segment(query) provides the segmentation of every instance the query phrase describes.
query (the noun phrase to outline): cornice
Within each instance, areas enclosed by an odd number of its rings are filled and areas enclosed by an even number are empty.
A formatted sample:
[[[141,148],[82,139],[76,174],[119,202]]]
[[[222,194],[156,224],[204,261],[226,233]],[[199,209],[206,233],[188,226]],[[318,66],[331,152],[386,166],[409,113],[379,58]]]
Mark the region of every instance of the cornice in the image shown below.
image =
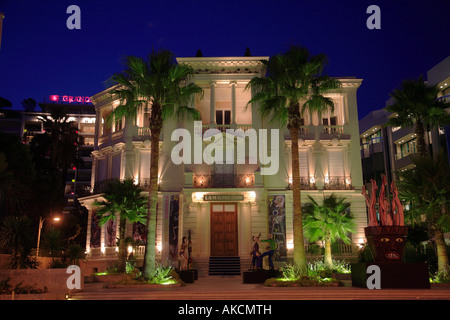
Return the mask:
[[[264,66],[261,60],[268,60],[270,57],[187,57],[185,58],[177,58],[177,63],[190,65],[194,70],[194,74],[241,74],[239,73],[248,74],[258,74],[263,73]]]

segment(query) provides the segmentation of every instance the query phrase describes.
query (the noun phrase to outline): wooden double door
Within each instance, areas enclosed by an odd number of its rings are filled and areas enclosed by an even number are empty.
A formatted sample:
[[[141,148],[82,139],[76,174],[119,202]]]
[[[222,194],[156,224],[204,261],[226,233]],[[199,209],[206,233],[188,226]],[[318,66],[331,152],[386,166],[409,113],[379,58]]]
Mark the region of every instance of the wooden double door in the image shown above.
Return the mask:
[[[210,232],[211,244],[211,256],[238,256],[238,232],[237,209],[237,203],[211,203],[211,214],[210,218],[211,224]]]

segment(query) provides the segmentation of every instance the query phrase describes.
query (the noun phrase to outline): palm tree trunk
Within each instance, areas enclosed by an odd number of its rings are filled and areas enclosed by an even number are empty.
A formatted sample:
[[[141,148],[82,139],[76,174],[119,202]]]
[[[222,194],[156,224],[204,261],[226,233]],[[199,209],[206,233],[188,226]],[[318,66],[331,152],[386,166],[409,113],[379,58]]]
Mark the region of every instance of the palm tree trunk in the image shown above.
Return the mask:
[[[324,257],[325,267],[328,269],[332,269],[333,266],[332,262],[331,243],[330,239],[327,236],[325,239],[325,248]]]
[[[443,232],[440,230],[436,230],[435,233],[435,238],[437,250],[438,266],[438,272],[449,272],[450,270],[449,265],[449,261],[445,243],[444,236]]]
[[[156,259],[156,224],[157,208],[158,186],[159,153],[159,143],[161,128],[151,128],[151,150],[150,173],[149,195],[148,204],[147,227],[147,237],[144,261],[144,274],[146,278],[150,279],[154,276]],[[154,108],[151,113],[155,112]]]
[[[118,263],[118,272],[124,273],[126,270],[126,250],[125,246],[126,226],[126,219],[124,218],[120,218],[119,223],[120,223],[119,228],[119,242]]]
[[[298,266],[306,273],[306,254],[304,245],[303,230],[301,203],[300,176],[299,162],[298,145],[298,127],[294,125],[290,127],[290,131],[292,143],[291,151],[292,153],[292,178],[293,200],[293,231],[294,253],[294,264]]]
[[[421,120],[417,120],[416,124],[415,125],[415,131],[414,129],[417,139],[417,151],[421,156],[425,156],[427,153],[427,146],[425,140],[425,131],[424,126]]]

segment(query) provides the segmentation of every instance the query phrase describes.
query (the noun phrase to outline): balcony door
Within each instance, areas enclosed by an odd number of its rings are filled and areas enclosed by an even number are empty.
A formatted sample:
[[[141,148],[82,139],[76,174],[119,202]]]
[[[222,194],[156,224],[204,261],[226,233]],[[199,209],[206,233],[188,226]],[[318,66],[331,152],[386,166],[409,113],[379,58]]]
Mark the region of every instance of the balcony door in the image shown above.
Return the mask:
[[[238,256],[237,211],[237,207],[236,203],[211,203],[211,226],[210,230],[211,246],[211,256]]]

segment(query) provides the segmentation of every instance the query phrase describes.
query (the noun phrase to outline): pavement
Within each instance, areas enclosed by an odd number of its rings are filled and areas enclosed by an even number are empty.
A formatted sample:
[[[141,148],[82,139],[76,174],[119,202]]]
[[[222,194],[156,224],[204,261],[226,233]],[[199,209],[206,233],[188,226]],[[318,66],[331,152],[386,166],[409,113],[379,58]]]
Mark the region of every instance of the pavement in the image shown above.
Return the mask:
[[[127,286],[111,288],[105,288],[105,283],[85,283],[83,290],[72,294],[69,300],[175,300],[179,301],[206,300],[259,300],[272,301],[277,300],[282,301],[305,300],[421,300],[450,300],[450,284],[432,284],[430,289],[385,289],[373,290],[348,286],[342,287],[266,287],[261,284],[243,284],[241,276],[209,276],[201,277],[193,283],[187,284],[183,287],[161,286],[157,287],[143,286]]]

